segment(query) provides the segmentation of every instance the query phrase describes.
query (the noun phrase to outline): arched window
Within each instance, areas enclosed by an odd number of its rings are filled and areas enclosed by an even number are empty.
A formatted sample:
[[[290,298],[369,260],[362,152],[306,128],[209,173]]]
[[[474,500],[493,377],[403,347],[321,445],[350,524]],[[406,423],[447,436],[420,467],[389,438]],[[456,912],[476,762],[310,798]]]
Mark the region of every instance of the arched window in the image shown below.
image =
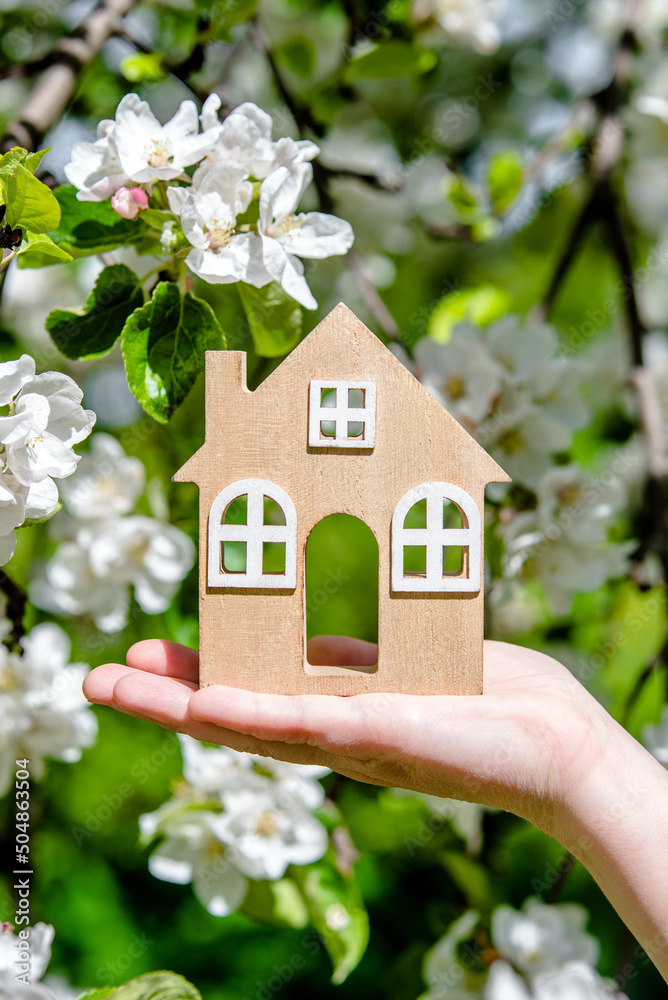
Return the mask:
[[[258,479],[247,479],[231,483],[218,494],[211,505],[208,530],[208,586],[216,588],[248,588],[267,589],[294,588],[296,584],[296,511],[293,503],[284,490],[269,481]],[[282,550],[281,568],[272,572],[268,567],[268,552]],[[246,497],[245,516],[241,504],[241,516],[229,517],[229,511],[234,501],[239,501]],[[236,557],[236,562],[228,558],[225,546]]]
[[[396,592],[428,592],[475,593],[481,588],[481,522],[479,509],[471,496],[462,489],[452,484],[436,482],[423,484],[408,491],[397,504],[392,521],[392,590]],[[448,568],[448,550],[454,547],[460,550],[461,556],[459,568],[451,572]],[[454,505],[461,527],[447,527],[448,517]],[[422,564],[416,569],[411,565],[409,556],[414,553],[422,557]],[[421,507],[422,521],[421,526],[413,526]]]

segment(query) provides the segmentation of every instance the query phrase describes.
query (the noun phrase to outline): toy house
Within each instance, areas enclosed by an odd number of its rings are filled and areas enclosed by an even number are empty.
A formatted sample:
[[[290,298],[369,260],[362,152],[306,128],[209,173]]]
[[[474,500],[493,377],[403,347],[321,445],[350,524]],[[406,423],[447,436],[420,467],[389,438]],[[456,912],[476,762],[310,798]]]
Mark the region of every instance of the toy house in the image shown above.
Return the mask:
[[[174,476],[175,481],[197,483],[200,493],[200,685],[226,684],[260,692],[352,694],[370,692],[403,692],[417,694],[477,694],[482,692],[484,491],[487,483],[509,481],[503,470],[347,307],[340,303],[252,393],[246,386],[245,352],[211,351],[206,354],[206,442]],[[374,533],[379,554],[378,661],[374,667],[314,666],[306,656],[305,547],[312,528],[332,513],[348,513],[362,520]],[[268,572],[263,554],[269,545],[281,551],[281,565]],[[225,551],[242,545],[246,560],[233,566]],[[227,513],[243,497],[246,513],[233,519]],[[411,571],[408,553],[421,555],[423,563]],[[447,554],[452,548],[461,559],[453,570]]]

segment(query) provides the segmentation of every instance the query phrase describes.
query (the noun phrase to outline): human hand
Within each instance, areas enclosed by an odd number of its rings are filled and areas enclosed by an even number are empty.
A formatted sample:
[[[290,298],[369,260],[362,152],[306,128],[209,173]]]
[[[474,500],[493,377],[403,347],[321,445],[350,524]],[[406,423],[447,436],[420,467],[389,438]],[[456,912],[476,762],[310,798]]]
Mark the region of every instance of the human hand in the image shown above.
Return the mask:
[[[128,651],[127,665],[107,664],[90,672],[83,687],[87,698],[206,741],[298,763],[317,763],[359,780],[480,802],[517,813],[555,836],[564,835],[559,824],[566,804],[606,756],[614,730],[624,733],[561,663],[529,649],[498,642],[485,643],[484,696],[410,696],[399,694],[368,694],[350,697],[261,695],[218,685],[198,690],[198,655],[190,649],[157,639],[138,643]],[[309,643],[309,661],[328,663],[375,662],[376,646],[341,637],[321,636]]]
[[[555,837],[584,863],[636,937],[668,980],[668,868],[665,864],[665,819],[668,814],[668,774],[599,704],[564,666],[547,656],[525,648],[492,641],[485,642],[483,696],[411,696],[399,694],[370,694],[348,697],[310,695],[286,696],[254,693],[219,685],[198,689],[198,653],[173,643],[153,640],[138,643],[127,652],[128,665],[108,664],[92,671],[83,683],[87,698],[205,741],[291,762],[323,765],[355,779],[483,803],[516,813]],[[375,662],[376,648],[344,637],[322,636],[309,642],[309,662],[345,665]]]

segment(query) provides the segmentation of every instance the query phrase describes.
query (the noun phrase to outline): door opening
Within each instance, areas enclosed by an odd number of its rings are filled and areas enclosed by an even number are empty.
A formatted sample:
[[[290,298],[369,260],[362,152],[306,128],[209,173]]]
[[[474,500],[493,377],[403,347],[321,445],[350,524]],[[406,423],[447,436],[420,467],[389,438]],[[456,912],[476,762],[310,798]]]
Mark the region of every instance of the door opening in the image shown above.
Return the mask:
[[[363,521],[350,515],[340,513],[328,516],[315,525],[307,541],[305,556],[305,629],[307,644],[305,667],[306,673],[318,675],[347,675],[351,671],[372,673],[377,671],[378,613],[378,546],[373,532]],[[345,640],[362,640],[356,644]]]

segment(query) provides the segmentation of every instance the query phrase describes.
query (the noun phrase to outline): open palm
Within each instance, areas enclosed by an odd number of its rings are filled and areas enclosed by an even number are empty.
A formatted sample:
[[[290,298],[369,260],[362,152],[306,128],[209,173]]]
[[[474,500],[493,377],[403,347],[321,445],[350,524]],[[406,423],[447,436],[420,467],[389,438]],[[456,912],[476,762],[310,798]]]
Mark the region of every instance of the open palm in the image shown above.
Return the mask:
[[[563,666],[541,653],[499,642],[486,642],[484,694],[480,696],[409,696],[401,694],[368,694],[350,697],[261,695],[219,685],[199,689],[197,652],[159,639],[137,643],[128,651],[127,665],[109,664],[96,668],[86,679],[84,690],[89,699],[205,741],[297,763],[318,764],[359,780],[475,801],[512,811],[551,831],[567,782],[570,795],[580,775],[586,775],[604,752],[613,720]],[[340,637],[320,636],[309,645],[310,661],[344,664],[375,657],[375,646]]]

